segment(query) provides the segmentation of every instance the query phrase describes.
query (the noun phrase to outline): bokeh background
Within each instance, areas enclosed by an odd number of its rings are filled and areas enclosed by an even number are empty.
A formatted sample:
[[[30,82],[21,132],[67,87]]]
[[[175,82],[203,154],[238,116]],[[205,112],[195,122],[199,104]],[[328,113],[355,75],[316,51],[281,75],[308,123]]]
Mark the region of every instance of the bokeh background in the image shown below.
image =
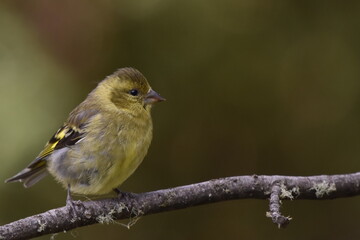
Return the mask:
[[[0,120],[1,181],[11,176],[35,158],[45,143],[63,122],[68,114],[100,80],[120,67],[133,66],[142,71],[154,88],[169,100],[156,106],[153,112],[154,124],[154,139],[148,155],[138,170],[121,188],[125,191],[141,192],[183,185],[226,176],[257,174],[307,175],[347,173],[358,171],[360,167],[360,2],[305,1],[199,0],[188,1],[162,0],[86,1],[6,0],[0,2]],[[263,200],[243,200],[226,202],[143,217],[129,230],[117,224],[90,226],[52,236],[56,239],[284,239],[360,239],[359,221],[360,211],[359,197],[328,201],[286,201],[283,207],[284,214],[293,216],[293,220],[287,229],[278,230],[265,215],[269,204]],[[31,215],[64,205],[66,193],[50,176],[32,188],[24,189],[21,184],[0,184],[0,225]],[[50,239],[50,235],[39,239]]]

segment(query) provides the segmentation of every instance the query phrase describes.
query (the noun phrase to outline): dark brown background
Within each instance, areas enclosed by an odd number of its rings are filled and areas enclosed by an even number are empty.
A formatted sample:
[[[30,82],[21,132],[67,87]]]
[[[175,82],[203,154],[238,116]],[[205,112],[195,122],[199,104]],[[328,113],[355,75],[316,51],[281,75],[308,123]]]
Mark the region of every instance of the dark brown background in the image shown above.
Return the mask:
[[[154,139],[148,155],[139,169],[121,188],[126,191],[142,192],[192,183],[225,176],[255,174],[309,175],[357,172],[360,166],[360,67],[360,5],[341,2],[334,4],[329,1],[226,1],[209,0],[179,1],[172,0],[109,1],[40,1],[7,1],[0,2],[0,121],[1,181],[12,175],[31,161],[66,118],[68,114],[102,78],[120,67],[133,66],[142,71],[156,90],[169,100],[154,109]],[[279,230],[265,216],[268,206],[267,201],[247,200],[227,202],[144,217],[129,230],[117,224],[92,226],[57,235],[55,239],[299,239],[359,239],[360,204],[358,198],[327,201],[301,201],[285,202],[283,212],[295,218],[286,230]],[[49,177],[31,189],[23,189],[21,184],[0,184],[0,225],[11,221],[64,205],[66,192]]]

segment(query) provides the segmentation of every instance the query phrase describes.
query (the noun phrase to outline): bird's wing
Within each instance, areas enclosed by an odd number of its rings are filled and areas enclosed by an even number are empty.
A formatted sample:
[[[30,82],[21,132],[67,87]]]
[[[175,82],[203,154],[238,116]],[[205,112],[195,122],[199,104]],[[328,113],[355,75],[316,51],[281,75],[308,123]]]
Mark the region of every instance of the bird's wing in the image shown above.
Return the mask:
[[[35,168],[44,164],[45,164],[45,161],[46,157],[52,154],[54,150],[56,150],[60,149],[64,147],[68,147],[73,145],[80,141],[83,138],[81,129],[74,126],[69,125],[65,124],[58,130],[48,142],[35,160],[28,165],[28,168]]]
[[[23,181],[26,188],[31,186],[43,178],[47,173],[45,170],[47,157],[51,155],[54,151],[66,147],[70,147],[81,141],[84,137],[84,129],[91,117],[97,114],[97,111],[92,111],[91,109],[87,111],[77,111],[78,107],[71,113],[69,118],[67,122],[54,134],[34,161],[33,161],[24,169],[18,173],[14,176],[6,180],[5,182]]]
[[[46,163],[46,157],[52,154],[54,150],[57,150],[65,147],[69,147],[81,141],[84,137],[84,129],[91,118],[99,112],[90,108],[86,108],[84,109],[82,105],[87,103],[83,102],[76,108],[70,113],[68,120],[52,137],[48,142],[35,160],[29,164],[27,168],[34,168],[42,166]]]
[[[71,146],[75,144],[80,141],[83,137],[82,138],[81,130],[70,126],[66,124],[59,129],[45,146],[44,150],[39,154],[37,158],[33,161],[24,169],[12,177],[6,180],[5,182],[10,182],[19,181],[24,182],[24,187],[29,187],[33,185],[47,175],[46,166],[46,160],[48,156],[52,154],[53,151],[61,148]]]

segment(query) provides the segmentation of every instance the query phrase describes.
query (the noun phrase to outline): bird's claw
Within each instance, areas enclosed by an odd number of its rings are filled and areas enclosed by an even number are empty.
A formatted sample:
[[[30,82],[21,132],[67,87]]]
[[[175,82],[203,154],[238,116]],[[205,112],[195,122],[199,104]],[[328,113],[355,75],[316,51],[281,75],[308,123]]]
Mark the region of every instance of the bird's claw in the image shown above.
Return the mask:
[[[117,195],[117,198],[121,200],[127,201],[136,197],[137,194],[129,192],[124,192],[117,188],[115,188],[114,191]]]

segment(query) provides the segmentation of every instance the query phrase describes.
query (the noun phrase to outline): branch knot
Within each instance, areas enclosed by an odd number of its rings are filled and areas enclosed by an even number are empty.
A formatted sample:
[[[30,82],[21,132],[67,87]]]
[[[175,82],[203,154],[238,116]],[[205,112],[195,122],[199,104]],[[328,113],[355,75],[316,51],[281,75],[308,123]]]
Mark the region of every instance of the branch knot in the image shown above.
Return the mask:
[[[292,218],[283,216],[280,211],[281,202],[280,197],[282,194],[282,189],[284,189],[284,184],[279,181],[276,181],[272,186],[270,195],[269,206],[269,212],[266,213],[266,216],[272,219],[272,220],[275,225],[276,223],[279,228],[283,228],[287,226]],[[293,199],[292,194],[290,194],[291,198],[289,199]],[[286,197],[290,197],[287,194]]]

